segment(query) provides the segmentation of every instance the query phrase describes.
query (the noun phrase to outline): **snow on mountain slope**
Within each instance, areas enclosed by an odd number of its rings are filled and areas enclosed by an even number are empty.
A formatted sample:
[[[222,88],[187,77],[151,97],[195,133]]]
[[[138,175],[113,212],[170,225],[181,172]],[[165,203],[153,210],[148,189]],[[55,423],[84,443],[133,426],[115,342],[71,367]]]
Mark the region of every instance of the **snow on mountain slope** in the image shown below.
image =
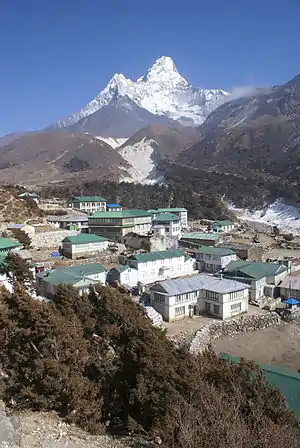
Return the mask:
[[[290,232],[296,235],[300,235],[300,208],[290,205],[285,204],[283,200],[278,199],[273,203],[263,210],[251,211],[247,209],[236,208],[233,204],[228,206],[229,210],[232,210],[239,219],[247,221],[251,221],[264,223],[272,226],[277,225],[280,230],[286,232]]]
[[[179,120],[182,124],[191,125],[198,125],[202,123],[214,107],[214,104],[220,102],[228,93],[220,89],[206,89],[196,88],[190,85],[178,72],[173,60],[169,57],[164,56],[156,60],[145,76],[138,78],[136,82],[128,79],[122,74],[115,74],[106,87],[90,102],[82,109],[65,120],[62,120],[56,123],[57,127],[64,128],[76,123],[81,119],[94,113],[103,107],[108,105],[111,101],[119,97],[127,96],[139,106],[156,115],[164,115],[172,119]]]
[[[119,138],[107,137],[97,136],[95,138],[100,140],[108,144],[113,148],[115,149],[119,147],[124,144],[127,140],[127,138]]]
[[[155,148],[158,144],[153,140],[145,137],[133,145],[126,146],[126,145],[119,150],[119,154],[134,168],[129,173],[122,178],[122,182],[123,181],[138,183],[157,183],[155,156]]]

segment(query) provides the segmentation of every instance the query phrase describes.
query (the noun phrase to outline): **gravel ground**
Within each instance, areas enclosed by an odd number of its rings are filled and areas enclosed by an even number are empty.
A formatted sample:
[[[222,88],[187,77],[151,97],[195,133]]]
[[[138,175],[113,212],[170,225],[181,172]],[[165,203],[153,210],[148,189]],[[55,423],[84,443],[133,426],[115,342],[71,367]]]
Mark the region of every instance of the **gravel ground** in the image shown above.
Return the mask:
[[[215,341],[214,345],[217,352],[226,352],[233,355],[255,360],[257,362],[265,364],[271,364],[298,371],[300,368],[300,327],[295,324],[282,324],[282,325],[252,332],[223,337]]]
[[[84,448],[153,448],[158,445],[152,441],[147,441],[146,439],[126,437],[120,438],[115,438],[105,435],[94,436],[87,433],[72,425],[68,425],[60,420],[55,413],[35,413],[30,411],[11,415],[5,409],[4,403],[0,400],[0,448]]]

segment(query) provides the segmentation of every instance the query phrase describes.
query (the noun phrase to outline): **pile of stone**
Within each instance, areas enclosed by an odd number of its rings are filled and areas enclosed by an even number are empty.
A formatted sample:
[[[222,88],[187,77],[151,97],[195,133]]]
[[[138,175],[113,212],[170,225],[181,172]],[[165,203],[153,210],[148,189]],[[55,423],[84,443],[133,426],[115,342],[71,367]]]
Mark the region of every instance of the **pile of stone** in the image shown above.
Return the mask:
[[[153,326],[158,327],[162,327],[163,325],[163,319],[162,317],[153,307],[149,306],[144,306],[145,309],[149,318],[151,319]]]
[[[201,353],[209,345],[216,339],[220,337],[246,332],[256,331],[280,324],[281,320],[278,314],[274,312],[272,312],[265,314],[259,314],[247,315],[227,321],[212,320],[199,331],[197,333],[190,346],[190,352],[193,354]]]
[[[35,234],[33,238],[32,239],[32,246],[35,248],[51,248],[56,247],[58,248],[61,244],[62,241],[65,237],[74,236],[81,232],[70,230],[58,230],[56,231],[52,231],[40,233]]]

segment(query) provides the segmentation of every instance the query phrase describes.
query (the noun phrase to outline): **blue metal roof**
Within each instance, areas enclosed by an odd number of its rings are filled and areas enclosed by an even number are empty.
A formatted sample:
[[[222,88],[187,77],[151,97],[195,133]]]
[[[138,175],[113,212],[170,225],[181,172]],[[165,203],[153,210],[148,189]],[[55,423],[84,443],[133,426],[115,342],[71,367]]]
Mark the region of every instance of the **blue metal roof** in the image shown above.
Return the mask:
[[[300,301],[296,299],[292,298],[290,298],[283,301],[283,302],[290,305],[300,305]]]
[[[121,207],[120,204],[107,204],[107,207]]]

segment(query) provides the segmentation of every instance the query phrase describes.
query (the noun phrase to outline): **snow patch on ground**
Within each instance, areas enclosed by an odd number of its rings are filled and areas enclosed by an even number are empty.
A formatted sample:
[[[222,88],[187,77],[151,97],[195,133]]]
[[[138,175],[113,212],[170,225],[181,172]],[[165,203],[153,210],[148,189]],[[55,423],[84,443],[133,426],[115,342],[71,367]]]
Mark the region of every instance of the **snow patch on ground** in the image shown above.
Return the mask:
[[[277,225],[280,230],[286,232],[292,233],[295,235],[300,235],[300,208],[290,205],[285,204],[282,199],[279,199],[264,209],[253,211],[246,209],[238,208],[231,204],[227,206],[229,210],[233,211],[238,218],[245,221],[259,222],[274,226]]]
[[[104,142],[108,144],[113,148],[115,149],[119,147],[125,143],[128,139],[126,138],[119,138],[107,137],[97,136],[95,138]]]
[[[136,183],[153,184],[157,183],[159,180],[156,175],[156,164],[154,159],[155,147],[157,144],[154,140],[145,138],[133,145],[122,147],[119,151],[120,155],[132,166],[132,169],[128,170],[128,175],[121,179],[123,181]]]

